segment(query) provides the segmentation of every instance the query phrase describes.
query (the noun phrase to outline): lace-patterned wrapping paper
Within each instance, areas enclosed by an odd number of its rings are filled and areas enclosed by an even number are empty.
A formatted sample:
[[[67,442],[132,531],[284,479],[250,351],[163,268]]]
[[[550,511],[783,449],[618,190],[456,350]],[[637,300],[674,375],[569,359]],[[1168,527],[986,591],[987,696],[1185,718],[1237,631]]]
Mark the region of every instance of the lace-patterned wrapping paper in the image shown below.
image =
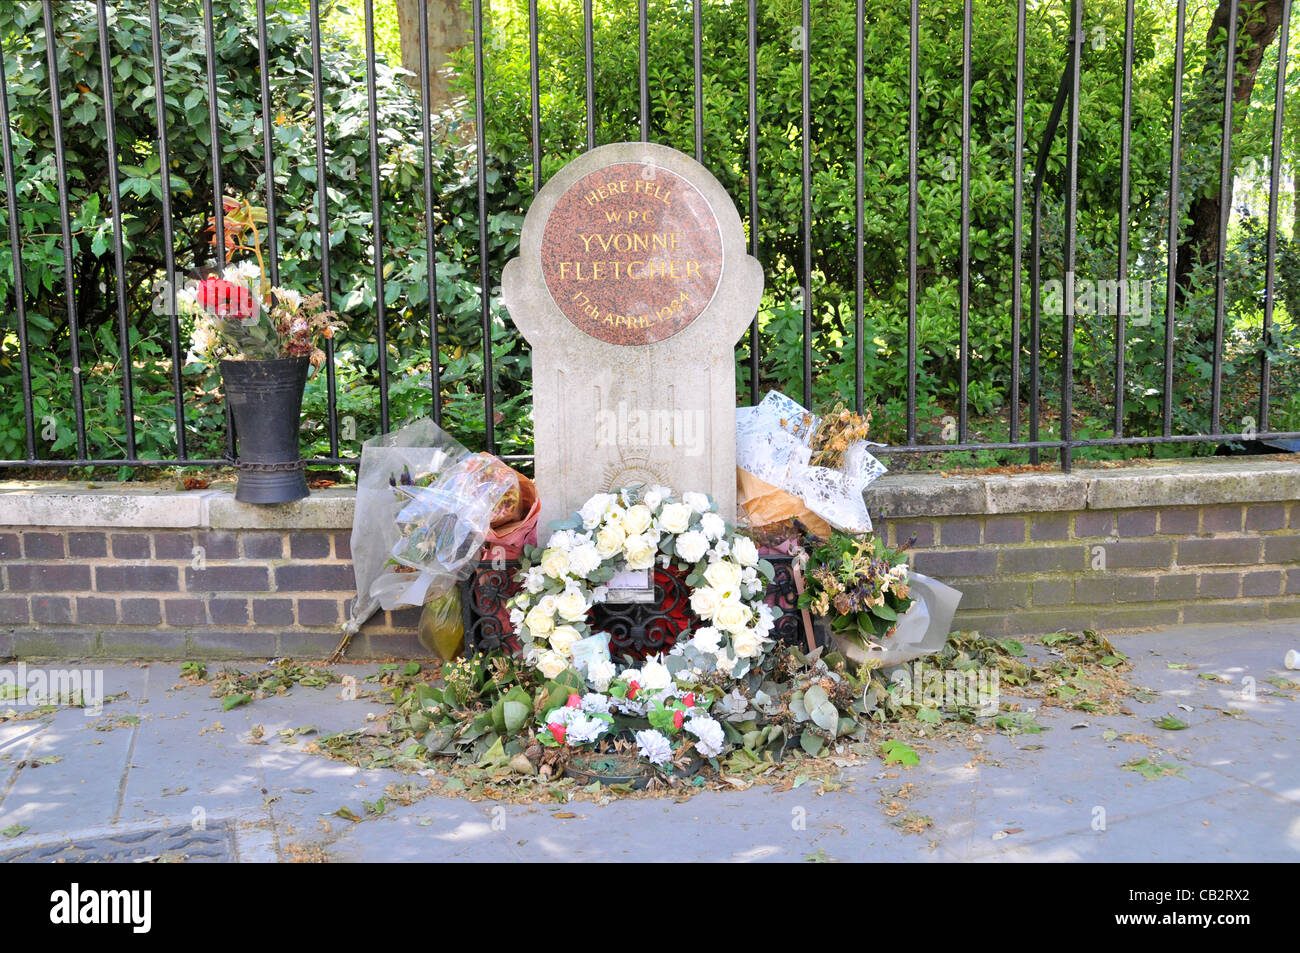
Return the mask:
[[[810,465],[812,450],[808,442],[820,419],[781,392],[770,391],[758,406],[737,408],[737,467],[760,479],[799,498],[816,514],[841,531],[852,533],[867,533],[873,529],[862,491],[887,470],[868,450],[868,446],[881,446],[862,441],[852,444],[845,453],[843,469],[835,469]]]

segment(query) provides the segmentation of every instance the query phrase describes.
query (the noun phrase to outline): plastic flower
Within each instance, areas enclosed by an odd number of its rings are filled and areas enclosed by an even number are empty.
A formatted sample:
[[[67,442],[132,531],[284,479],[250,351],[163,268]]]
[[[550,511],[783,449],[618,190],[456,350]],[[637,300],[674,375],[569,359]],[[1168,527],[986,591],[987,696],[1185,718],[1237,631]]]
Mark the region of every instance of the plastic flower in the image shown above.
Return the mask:
[[[597,659],[588,663],[586,673],[589,684],[598,692],[605,692],[616,673],[615,667],[611,661],[604,659]]]
[[[685,722],[684,727],[687,732],[695,735],[698,739],[695,744],[696,749],[703,757],[715,757],[723,752],[726,746],[725,737],[722,727],[716,720],[707,716],[695,715]]]
[[[696,492],[685,492],[682,497],[683,502],[695,512],[702,514],[709,512],[712,508],[707,495]]]
[[[648,729],[637,732],[635,737],[638,747],[638,753],[653,764],[661,765],[670,759],[672,752],[671,745],[667,738],[657,730]]]
[[[688,563],[695,563],[703,558],[708,549],[708,540],[700,531],[687,531],[676,538],[676,554]]]
[[[641,669],[642,686],[649,691],[661,691],[670,687],[673,683],[672,675],[667,668],[656,658],[646,660]]]

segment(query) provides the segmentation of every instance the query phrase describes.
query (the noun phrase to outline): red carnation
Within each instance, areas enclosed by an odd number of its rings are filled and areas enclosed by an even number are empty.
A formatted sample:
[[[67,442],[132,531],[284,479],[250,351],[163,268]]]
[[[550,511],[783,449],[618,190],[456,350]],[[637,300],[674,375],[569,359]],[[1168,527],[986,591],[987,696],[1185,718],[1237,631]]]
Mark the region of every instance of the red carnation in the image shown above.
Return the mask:
[[[199,304],[215,316],[242,319],[257,313],[257,304],[251,291],[245,286],[213,276],[205,279],[199,283],[196,292],[196,297]]]
[[[687,708],[691,708],[695,707],[695,696],[693,692],[686,694],[682,699]]]
[[[684,712],[681,710],[675,710],[673,720],[674,728],[680,730],[682,727],[684,720]]]
[[[575,708],[581,707],[581,696],[576,693],[571,693],[568,697],[566,704],[566,707]]]
[[[629,681],[629,687],[627,696],[629,700],[634,700],[641,687],[639,683],[635,680]]]
[[[566,729],[564,725],[556,723],[550,723],[547,727],[556,742],[561,744],[565,743],[565,739]]]

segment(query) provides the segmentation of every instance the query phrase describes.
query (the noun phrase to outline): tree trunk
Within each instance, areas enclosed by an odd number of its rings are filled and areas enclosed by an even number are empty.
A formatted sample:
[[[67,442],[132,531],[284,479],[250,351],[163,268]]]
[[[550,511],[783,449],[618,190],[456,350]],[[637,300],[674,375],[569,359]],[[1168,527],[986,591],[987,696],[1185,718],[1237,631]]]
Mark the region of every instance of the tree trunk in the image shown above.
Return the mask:
[[[1281,24],[1283,0],[1240,0],[1237,28],[1236,83],[1234,90],[1234,118],[1239,119],[1242,113],[1241,105],[1249,102],[1265,51],[1272,43]],[[1190,207],[1191,223],[1184,232],[1178,250],[1176,266],[1177,296],[1180,303],[1190,291],[1191,272],[1199,265],[1215,265],[1218,258],[1221,217],[1226,211],[1220,207],[1220,192],[1215,188],[1212,192],[1194,197]],[[1223,90],[1222,67],[1218,60],[1224,46],[1231,8],[1231,0],[1220,0],[1207,35],[1208,56],[1200,81],[1205,95],[1210,96],[1212,90]],[[1228,209],[1230,213],[1232,185],[1230,181]],[[1223,96],[1219,93],[1217,99],[1221,111]],[[1208,122],[1202,129],[1210,129]]]
[[[428,81],[430,108],[436,112],[451,101],[450,81],[454,73],[448,64],[450,53],[472,40],[473,27],[471,17],[459,0],[429,0],[427,10],[428,32],[428,58],[430,74]],[[419,78],[421,74],[419,7],[419,0],[395,0],[398,18],[402,66],[415,75],[405,78],[414,88],[419,89]]]

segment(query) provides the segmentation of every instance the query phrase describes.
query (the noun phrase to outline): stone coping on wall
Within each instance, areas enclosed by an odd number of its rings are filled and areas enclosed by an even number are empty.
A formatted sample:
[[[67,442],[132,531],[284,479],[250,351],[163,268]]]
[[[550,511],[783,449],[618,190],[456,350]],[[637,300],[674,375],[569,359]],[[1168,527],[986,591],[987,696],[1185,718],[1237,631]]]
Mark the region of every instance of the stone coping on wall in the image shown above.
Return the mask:
[[[1207,459],[1130,463],[1123,466],[1078,466],[1070,473],[900,473],[884,475],[868,489],[867,499],[873,518],[932,517],[1286,501],[1300,500],[1300,461],[1282,457]],[[255,505],[236,502],[232,488],[185,491],[157,484],[26,481],[0,481],[0,526],[340,530],[352,526],[355,489],[338,487],[315,491],[305,500],[283,505]]]

